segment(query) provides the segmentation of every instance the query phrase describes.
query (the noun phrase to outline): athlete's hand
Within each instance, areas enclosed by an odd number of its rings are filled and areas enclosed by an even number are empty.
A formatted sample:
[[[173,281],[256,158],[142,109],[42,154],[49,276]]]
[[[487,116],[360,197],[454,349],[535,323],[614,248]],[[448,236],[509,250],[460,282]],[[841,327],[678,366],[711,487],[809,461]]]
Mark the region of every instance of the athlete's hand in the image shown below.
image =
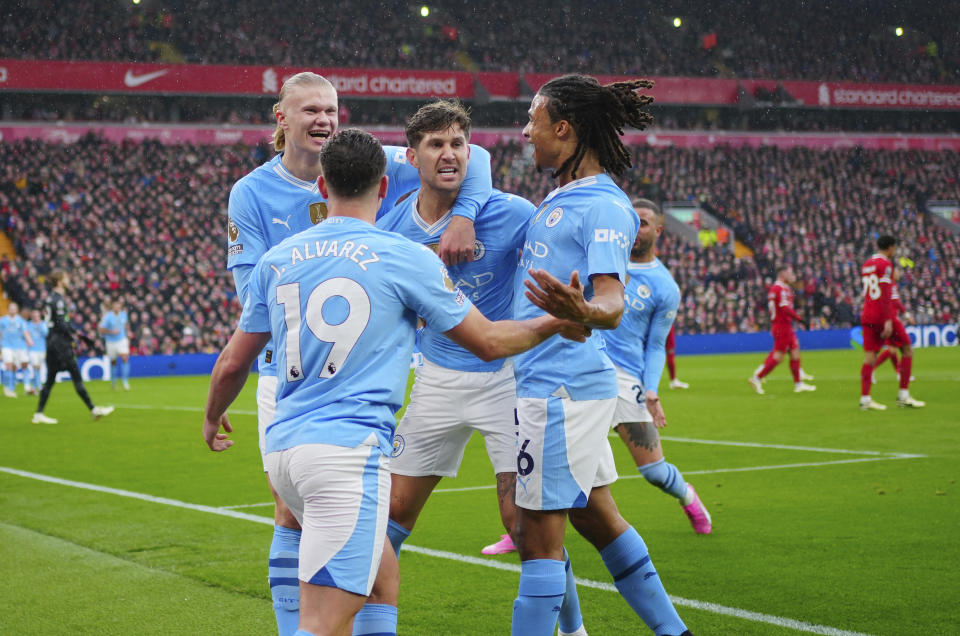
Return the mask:
[[[585,321],[587,314],[587,304],[583,294],[583,286],[580,281],[579,274],[576,270],[572,272],[569,285],[563,283],[545,270],[537,270],[531,269],[527,271],[537,284],[535,285],[529,280],[523,281],[528,290],[524,293],[532,303],[555,317],[581,323]]]
[[[449,267],[462,263],[472,262],[474,256],[475,246],[475,234],[474,223],[465,217],[459,216],[452,216],[447,227],[441,236],[437,253],[445,265]]]
[[[560,329],[558,333],[564,338],[577,342],[583,343],[591,336],[592,332],[591,328],[581,323],[572,322],[567,320],[560,321]]]
[[[211,450],[217,452],[224,451],[235,443],[228,438],[227,433],[231,433],[233,430],[229,422],[227,414],[225,413],[216,421],[205,418],[203,426],[203,435],[204,439]],[[221,426],[226,433],[219,433]]]
[[[657,394],[651,391],[647,391],[645,395],[645,404],[648,411],[653,419],[653,423],[656,428],[664,428],[667,424],[664,412],[658,396]]]

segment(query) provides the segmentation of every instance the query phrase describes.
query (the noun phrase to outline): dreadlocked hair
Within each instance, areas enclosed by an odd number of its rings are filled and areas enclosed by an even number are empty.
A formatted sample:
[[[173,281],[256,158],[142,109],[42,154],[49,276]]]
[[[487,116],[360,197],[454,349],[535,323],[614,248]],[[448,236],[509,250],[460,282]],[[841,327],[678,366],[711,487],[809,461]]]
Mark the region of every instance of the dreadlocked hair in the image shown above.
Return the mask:
[[[592,150],[596,153],[600,164],[607,172],[619,176],[632,166],[630,154],[620,139],[626,124],[643,131],[653,120],[653,116],[643,109],[655,100],[652,96],[638,94],[639,90],[652,88],[655,82],[645,79],[637,79],[602,85],[593,77],[570,74],[552,79],[537,91],[548,99],[546,107],[552,122],[568,120],[577,135],[578,143],[573,154],[554,172],[554,178],[570,169],[572,179],[577,179],[576,171],[587,152]]]

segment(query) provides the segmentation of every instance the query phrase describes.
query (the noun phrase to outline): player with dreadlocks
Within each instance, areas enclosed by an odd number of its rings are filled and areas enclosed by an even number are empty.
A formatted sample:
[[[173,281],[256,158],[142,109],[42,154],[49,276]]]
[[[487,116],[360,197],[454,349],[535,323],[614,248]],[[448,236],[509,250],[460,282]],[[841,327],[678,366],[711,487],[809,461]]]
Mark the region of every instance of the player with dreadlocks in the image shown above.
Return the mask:
[[[596,332],[583,344],[553,339],[514,359],[517,389],[518,450],[515,539],[522,562],[518,596],[513,606],[513,635],[552,635],[565,594],[564,535],[568,516],[575,529],[596,547],[625,600],[658,636],[690,634],[668,597],[638,532],[621,516],[608,488],[617,477],[608,435],[614,416],[618,392],[616,369],[603,351],[603,338]],[[533,159],[538,170],[550,169],[559,186],[544,199],[527,228],[514,302],[514,319],[521,320],[548,313],[600,330],[616,328],[624,310],[624,285],[630,250],[640,223],[628,197],[608,175],[620,175],[631,167],[630,155],[620,139],[626,125],[643,130],[653,119],[644,109],[653,99],[637,91],[653,87],[651,81],[640,79],[603,85],[590,76],[566,75],[547,82],[534,97],[523,134],[534,147]],[[550,291],[552,298],[536,288]]]

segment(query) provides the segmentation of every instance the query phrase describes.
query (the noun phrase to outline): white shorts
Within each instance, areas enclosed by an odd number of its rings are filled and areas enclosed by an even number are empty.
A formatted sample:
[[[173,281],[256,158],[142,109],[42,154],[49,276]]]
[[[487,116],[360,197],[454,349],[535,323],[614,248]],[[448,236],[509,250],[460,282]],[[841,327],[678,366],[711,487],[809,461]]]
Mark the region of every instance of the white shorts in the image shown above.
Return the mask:
[[[120,355],[129,355],[129,340],[126,338],[115,341],[106,341],[106,353],[109,359],[112,361],[116,360]]]
[[[516,401],[515,381],[512,364],[507,363],[496,372],[467,372],[448,369],[424,359],[423,364],[415,369],[415,381],[410,396],[410,401],[394,435],[390,468],[392,473],[409,476],[427,476],[456,477],[467,444],[474,430],[483,435],[487,451],[495,474],[516,471],[516,429],[514,412]]]
[[[357,594],[369,595],[381,561],[389,513],[390,487],[389,459],[383,454],[375,437],[372,433],[364,443],[354,448],[325,444],[309,444],[267,454],[265,462],[271,483],[301,525],[302,529],[299,553],[298,579],[312,584],[333,587]]]
[[[276,411],[276,392],[278,381],[277,376],[271,376],[259,375],[257,387],[258,438],[261,455],[264,462],[264,471],[267,472],[266,461],[266,449],[265,434],[266,430],[272,422]]]
[[[608,435],[616,405],[616,398],[575,401],[568,398],[551,397],[547,398],[517,398],[518,439],[516,505],[531,510],[556,510],[585,507],[592,488],[609,484],[618,478]]]
[[[29,351],[28,355],[29,361],[30,366],[37,368],[41,368],[44,364],[46,359],[46,355],[45,351]]]
[[[28,363],[29,358],[27,349],[16,349],[7,347],[3,347],[0,351],[0,358],[4,365],[13,365],[19,367]]]
[[[631,374],[615,365],[617,373],[618,391],[617,405],[611,427],[616,427],[619,423],[630,422],[652,422],[653,420],[645,405],[645,391],[641,381]]]

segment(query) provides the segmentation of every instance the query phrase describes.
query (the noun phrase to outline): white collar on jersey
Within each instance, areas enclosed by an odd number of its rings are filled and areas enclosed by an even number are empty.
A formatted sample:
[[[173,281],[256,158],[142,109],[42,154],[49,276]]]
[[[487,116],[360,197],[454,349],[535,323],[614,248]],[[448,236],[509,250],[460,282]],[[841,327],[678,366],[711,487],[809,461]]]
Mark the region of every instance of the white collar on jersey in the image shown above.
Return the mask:
[[[287,170],[282,161],[282,153],[273,168],[273,171],[281,178],[295,186],[315,194],[319,193],[319,189],[317,181],[308,181],[300,179]]]
[[[442,227],[448,223],[452,215],[452,209],[448,211],[435,222],[431,225],[426,222],[420,215],[418,210],[419,198],[419,190],[410,197],[414,199],[411,205],[411,215],[414,222],[427,234],[431,236],[437,233]]]
[[[550,192],[544,200],[544,203],[557,195],[577,188],[595,184],[598,180],[598,175],[590,175],[592,176],[583,177],[569,183]]]
[[[647,262],[641,262],[629,261],[628,267],[632,269],[653,269],[659,266],[660,262],[655,258],[654,260]]]

